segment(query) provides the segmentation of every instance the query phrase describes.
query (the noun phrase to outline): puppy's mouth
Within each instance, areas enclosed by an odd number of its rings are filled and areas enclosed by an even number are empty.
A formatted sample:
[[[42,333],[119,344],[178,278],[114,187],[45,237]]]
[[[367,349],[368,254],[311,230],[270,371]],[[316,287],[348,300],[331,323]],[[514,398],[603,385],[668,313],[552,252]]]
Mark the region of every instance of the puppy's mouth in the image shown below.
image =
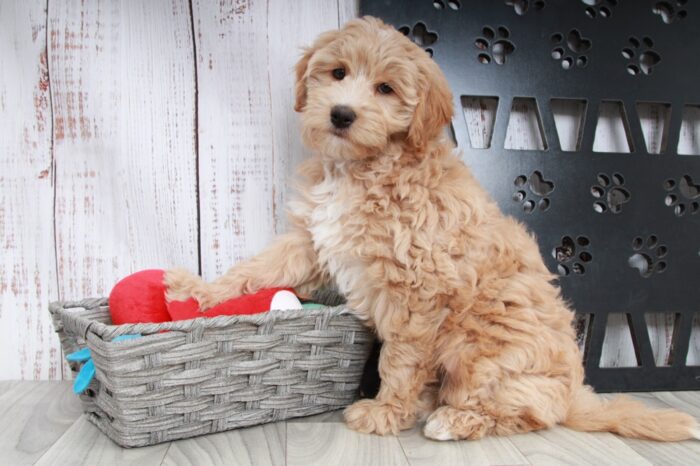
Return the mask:
[[[330,133],[340,138],[346,138],[348,134],[349,130],[348,128],[344,128],[340,129],[334,127],[330,129]]]

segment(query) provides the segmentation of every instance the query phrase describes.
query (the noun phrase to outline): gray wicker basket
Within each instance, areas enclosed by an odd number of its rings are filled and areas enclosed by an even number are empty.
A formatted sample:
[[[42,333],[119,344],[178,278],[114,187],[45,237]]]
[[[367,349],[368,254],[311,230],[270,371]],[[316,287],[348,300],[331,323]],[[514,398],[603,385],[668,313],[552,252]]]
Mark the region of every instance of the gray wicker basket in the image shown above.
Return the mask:
[[[50,305],[50,311],[65,354],[86,346],[90,349],[96,370],[95,377],[81,399],[87,417],[116,443],[125,447],[136,447],[335,410],[346,406],[355,399],[373,338],[370,332],[342,305],[317,309],[277,311],[247,316],[226,316],[153,324],[112,325],[106,299],[91,299],[73,303],[59,302]],[[112,342],[115,337],[126,334],[141,334],[142,338]],[[81,366],[70,363],[74,374]]]

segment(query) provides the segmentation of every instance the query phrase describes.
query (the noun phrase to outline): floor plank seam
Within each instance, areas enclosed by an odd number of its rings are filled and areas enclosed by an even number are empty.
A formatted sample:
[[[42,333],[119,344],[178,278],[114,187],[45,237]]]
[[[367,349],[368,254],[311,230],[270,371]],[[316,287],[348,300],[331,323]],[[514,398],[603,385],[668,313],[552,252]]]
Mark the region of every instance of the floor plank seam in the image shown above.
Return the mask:
[[[401,440],[400,434],[395,436],[396,440],[400,447],[406,461],[406,464],[411,465],[411,462],[404,448],[404,446]]]
[[[164,463],[166,458],[167,458],[169,451],[173,443],[171,440],[168,445],[164,452],[163,456],[159,464],[159,466],[163,466]]]

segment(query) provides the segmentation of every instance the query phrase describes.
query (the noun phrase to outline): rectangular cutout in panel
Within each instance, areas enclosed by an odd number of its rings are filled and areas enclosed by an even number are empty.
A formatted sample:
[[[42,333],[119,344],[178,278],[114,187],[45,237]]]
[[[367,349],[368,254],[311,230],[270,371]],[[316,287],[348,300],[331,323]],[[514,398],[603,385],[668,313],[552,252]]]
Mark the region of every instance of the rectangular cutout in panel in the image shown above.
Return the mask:
[[[700,105],[685,105],[682,114],[682,120],[677,151],[678,155],[700,155]]]
[[[658,154],[666,152],[668,140],[668,129],[671,113],[671,106],[667,103],[643,102],[639,102],[635,105],[642,130],[648,154]]]
[[[692,329],[690,335],[690,340],[685,364],[688,366],[700,366],[700,313],[695,313],[692,320]]]
[[[679,318],[679,314],[669,313],[646,313],[644,316],[651,347],[653,354],[656,367],[669,366],[672,362],[672,353],[674,330]]]
[[[541,117],[536,100],[534,98],[514,97],[508,121],[504,149],[517,150],[547,150],[547,145],[544,134]]]
[[[554,119],[560,146],[562,151],[570,152],[579,151],[583,134],[583,126],[587,104],[586,100],[578,99],[564,99],[558,98],[550,100],[550,106]]]
[[[629,321],[629,315],[625,313],[612,313],[608,315],[602,348],[600,364],[600,368],[611,367],[639,367],[639,362]]]
[[[576,314],[574,322],[574,326],[576,333],[576,337],[577,343],[582,354],[586,355],[586,348],[587,342],[589,338],[590,327],[592,322],[593,314]]]
[[[594,135],[593,152],[612,153],[629,153],[633,151],[634,147],[631,136],[628,120],[623,103],[619,101],[602,101],[600,105],[598,119]]]
[[[454,123],[450,121],[450,124],[445,127],[445,129],[444,134],[447,139],[453,143],[454,147],[458,146],[454,129]]]
[[[461,103],[464,117],[467,128],[470,146],[474,149],[486,149],[490,148],[492,139],[499,97],[479,96],[461,96]]]
[[[584,366],[588,366],[589,353],[593,344],[597,343],[593,338],[593,332],[594,324],[596,321],[596,314],[584,314],[581,318],[576,320],[575,325],[577,343],[582,353],[582,357]],[[602,318],[599,315],[598,318]]]

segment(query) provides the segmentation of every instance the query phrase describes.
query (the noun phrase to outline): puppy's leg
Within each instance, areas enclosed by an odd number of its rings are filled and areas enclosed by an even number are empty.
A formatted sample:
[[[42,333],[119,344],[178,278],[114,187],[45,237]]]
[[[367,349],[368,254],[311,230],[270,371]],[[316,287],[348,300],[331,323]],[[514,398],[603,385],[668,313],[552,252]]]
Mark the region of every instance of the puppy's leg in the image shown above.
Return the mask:
[[[543,375],[519,374],[503,374],[495,380],[491,377],[494,373],[472,373],[468,382],[462,377],[447,376],[440,393],[440,398],[443,405],[430,415],[424,427],[424,434],[428,437],[437,440],[479,439],[487,435],[509,435],[528,432],[553,426],[565,418],[566,413],[569,385],[562,380]]]
[[[398,434],[399,431],[413,427],[418,417],[432,401],[430,399],[430,391],[426,392],[426,383],[432,379],[432,369],[430,363],[431,343],[417,339],[401,341],[384,341],[379,360],[379,371],[381,378],[381,385],[377,398],[361,400],[346,408],[344,415],[347,425],[354,430],[366,433],[389,434]]]
[[[164,279],[164,284],[166,288],[166,299],[169,301],[184,301],[193,296],[193,290],[200,289],[206,285],[202,278],[183,268],[173,268],[165,272]]]
[[[201,309],[207,309],[226,300],[248,293],[253,293],[264,288],[283,286],[292,287],[303,286],[309,288],[320,285],[324,277],[318,263],[312,240],[308,232],[300,228],[277,237],[270,246],[258,255],[231,268],[222,276],[210,283],[205,282],[178,269],[167,272],[165,278],[169,300],[179,300],[192,296],[199,302]]]
[[[426,421],[429,415],[437,409],[438,405],[438,399],[439,385],[436,381],[426,385],[418,401],[416,413],[417,421],[420,422]]]
[[[487,435],[510,435],[548,428],[563,420],[566,412],[565,396],[566,388],[562,382],[550,377],[524,374],[507,380],[494,387],[493,399],[480,399],[481,394],[489,391],[485,386],[482,390],[469,393],[456,391],[445,400],[447,404],[439,408],[429,416],[423,432],[428,437],[437,440],[479,439]]]

